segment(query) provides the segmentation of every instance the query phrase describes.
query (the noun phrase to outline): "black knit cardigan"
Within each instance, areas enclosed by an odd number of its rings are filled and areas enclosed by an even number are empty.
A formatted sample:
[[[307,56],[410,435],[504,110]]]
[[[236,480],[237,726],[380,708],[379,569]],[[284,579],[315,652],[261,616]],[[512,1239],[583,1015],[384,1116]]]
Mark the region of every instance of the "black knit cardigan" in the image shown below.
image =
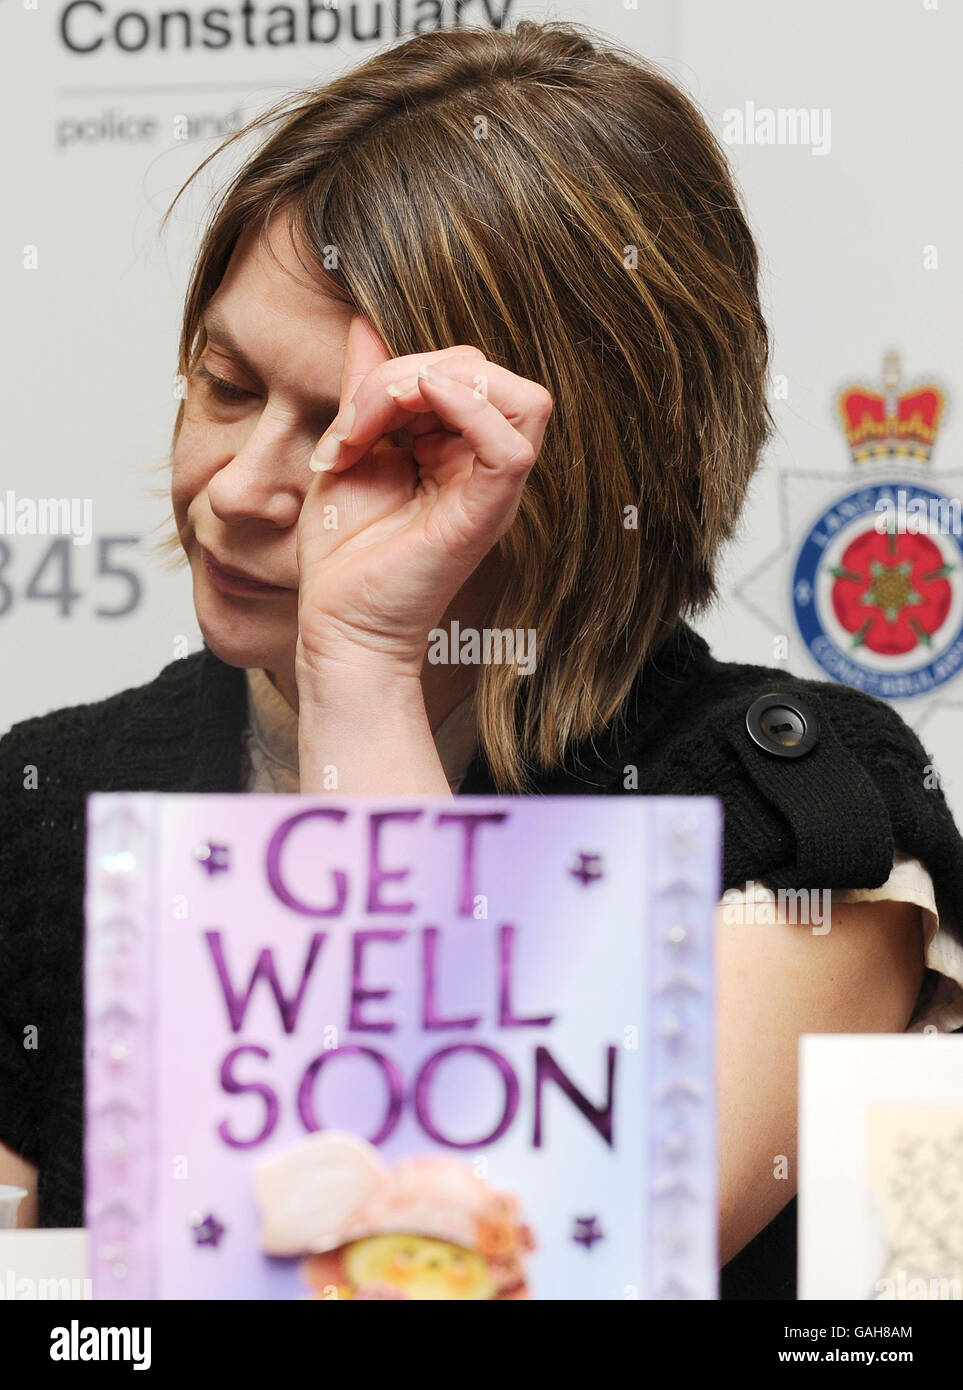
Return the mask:
[[[624,713],[604,734],[574,749],[557,770],[534,778],[534,794],[694,794],[718,796],[725,809],[723,888],[763,879],[772,889],[874,887],[887,880],[896,848],[923,861],[935,881],[938,905],[963,922],[963,848],[930,759],[915,736],[888,705],[844,686],[798,679],[781,670],[715,661],[703,640],[683,623],[640,671]],[[17,723],[0,742],[0,1141],[38,1166],[41,1226],[81,1226],[83,1218],[83,1015],[82,982],[85,795],[94,790],[241,791],[242,735],[247,716],[244,672],[221,663],[207,648],[164,669],[152,682],[97,702]],[[795,1201],[722,1270],[722,1294],[728,1298],[795,1298]],[[747,735],[746,712],[757,697],[775,691],[804,700],[819,722],[819,739],[807,756],[791,759],[766,753]],[[462,784],[461,794],[496,794],[485,758],[477,753]],[[37,1046],[24,1046],[35,1027]]]

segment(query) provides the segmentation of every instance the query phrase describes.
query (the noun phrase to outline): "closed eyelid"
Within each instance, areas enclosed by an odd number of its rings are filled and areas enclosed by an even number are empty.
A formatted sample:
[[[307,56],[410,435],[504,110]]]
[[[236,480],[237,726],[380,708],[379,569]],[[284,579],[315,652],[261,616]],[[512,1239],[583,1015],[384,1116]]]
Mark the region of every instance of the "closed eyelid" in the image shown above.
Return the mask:
[[[222,392],[227,396],[240,400],[256,394],[224,377],[210,370],[205,363],[201,362],[197,369],[197,375],[207,382],[216,392]]]
[[[205,347],[209,345],[233,358],[241,369],[258,385],[258,391],[251,394],[266,393],[261,376],[253,366],[227,325],[215,311],[209,311],[201,317],[206,340]],[[307,392],[301,390],[298,395],[302,403],[313,413],[325,416],[330,413],[332,420],[337,413],[340,405],[340,396],[327,395],[311,398]]]
[[[242,390],[251,395],[260,395],[265,392],[259,375],[247,367],[244,362],[228,349],[208,340],[198,359],[196,370],[203,377],[227,382],[238,390]]]
[[[252,391],[210,369],[202,359],[193,374],[204,382],[208,393],[222,406],[227,408],[242,407],[248,412],[251,408],[251,402],[257,403],[262,397],[260,390]],[[337,412],[337,404],[329,404],[320,408],[311,403],[307,413],[310,421],[309,432],[314,438],[320,437],[330,426]]]

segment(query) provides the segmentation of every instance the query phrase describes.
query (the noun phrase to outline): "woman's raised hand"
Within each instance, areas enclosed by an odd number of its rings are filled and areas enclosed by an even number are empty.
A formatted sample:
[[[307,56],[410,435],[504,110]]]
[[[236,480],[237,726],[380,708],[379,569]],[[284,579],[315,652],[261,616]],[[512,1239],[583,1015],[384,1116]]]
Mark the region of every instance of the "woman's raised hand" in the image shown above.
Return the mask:
[[[334,663],[340,668],[374,663],[418,675],[431,633],[459,589],[512,523],[526,479],[538,454],[553,404],[547,389],[488,361],[476,347],[461,346],[393,359],[368,321],[356,314],[349,327],[338,416],[316,448],[311,465],[317,472],[304,500],[298,528],[299,598],[298,686],[302,693]],[[406,428],[413,446],[404,448],[390,436]]]

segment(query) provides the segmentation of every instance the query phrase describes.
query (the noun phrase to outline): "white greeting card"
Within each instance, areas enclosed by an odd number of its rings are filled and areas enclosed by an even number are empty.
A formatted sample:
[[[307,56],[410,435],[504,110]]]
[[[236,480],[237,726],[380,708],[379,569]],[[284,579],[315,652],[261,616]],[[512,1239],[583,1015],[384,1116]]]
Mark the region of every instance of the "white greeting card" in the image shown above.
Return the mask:
[[[800,1300],[963,1301],[963,1037],[955,1035],[887,1034],[883,1035],[807,1035],[800,1039],[799,1296]]]

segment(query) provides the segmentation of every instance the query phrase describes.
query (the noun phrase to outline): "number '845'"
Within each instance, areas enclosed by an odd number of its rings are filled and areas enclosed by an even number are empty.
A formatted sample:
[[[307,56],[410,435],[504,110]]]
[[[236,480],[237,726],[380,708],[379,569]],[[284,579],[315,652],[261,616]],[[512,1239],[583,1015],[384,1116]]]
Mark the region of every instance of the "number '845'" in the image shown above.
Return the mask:
[[[94,611],[98,618],[121,618],[138,609],[142,595],[141,579],[136,571],[119,562],[118,553],[122,547],[136,546],[140,538],[128,536],[103,536],[96,540],[96,571],[90,578],[91,585],[96,584],[97,594]],[[44,601],[55,605],[58,616],[69,617],[75,604],[85,598],[85,590],[75,587],[74,572],[77,550],[70,537],[64,536],[51,540],[30,571],[22,590],[23,599]],[[10,542],[0,539],[0,618],[10,612],[17,596],[13,581],[14,551]],[[84,546],[83,551],[85,558],[91,554],[91,548]]]

